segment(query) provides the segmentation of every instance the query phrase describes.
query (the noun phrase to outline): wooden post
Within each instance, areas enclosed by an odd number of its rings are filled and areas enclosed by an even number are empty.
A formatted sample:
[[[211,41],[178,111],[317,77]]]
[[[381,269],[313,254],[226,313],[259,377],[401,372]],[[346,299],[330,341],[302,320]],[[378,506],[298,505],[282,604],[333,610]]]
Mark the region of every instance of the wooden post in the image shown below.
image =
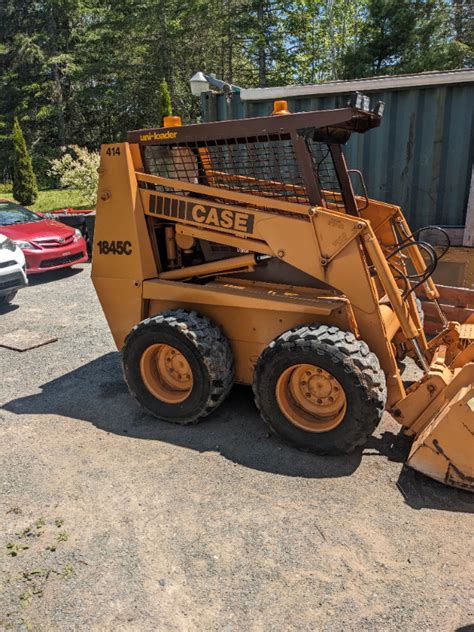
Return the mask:
[[[474,247],[474,166],[473,168],[471,177],[470,190],[467,206],[465,227],[464,231],[463,240],[463,246]]]

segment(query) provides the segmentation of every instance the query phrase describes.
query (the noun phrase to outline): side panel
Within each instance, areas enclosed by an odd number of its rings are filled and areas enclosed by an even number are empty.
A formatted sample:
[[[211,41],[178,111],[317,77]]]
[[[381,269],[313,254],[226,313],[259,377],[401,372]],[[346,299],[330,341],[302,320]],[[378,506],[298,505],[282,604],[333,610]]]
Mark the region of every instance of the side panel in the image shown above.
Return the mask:
[[[253,381],[253,371],[259,356],[269,342],[285,331],[300,325],[306,325],[315,323],[336,325],[344,329],[343,319],[338,319],[326,316],[314,316],[304,313],[270,312],[263,310],[256,311],[249,309],[211,305],[195,301],[192,306],[196,310],[221,326],[232,347],[235,365],[235,380],[239,383],[251,385]],[[189,304],[172,301],[151,301],[150,308],[150,313],[157,313],[166,309],[189,308]]]
[[[125,337],[131,328],[143,318],[142,299],[142,279],[157,277],[157,270],[139,194],[130,149],[127,142],[102,146],[99,173],[99,183],[92,263],[92,279],[117,347],[121,348]]]
[[[239,287],[237,278],[233,285],[191,286],[185,283],[161,281],[147,281],[144,285],[144,295],[149,300],[148,315],[153,315],[165,310],[190,307],[207,316],[222,328],[232,347],[235,361],[236,379],[239,383],[251,384],[253,380],[253,368],[260,354],[269,342],[285,331],[299,325],[317,323],[334,325],[344,330],[351,330],[350,307],[342,302],[327,300],[297,300],[295,294],[291,302],[284,296],[274,296],[270,291],[267,295],[253,286]]]

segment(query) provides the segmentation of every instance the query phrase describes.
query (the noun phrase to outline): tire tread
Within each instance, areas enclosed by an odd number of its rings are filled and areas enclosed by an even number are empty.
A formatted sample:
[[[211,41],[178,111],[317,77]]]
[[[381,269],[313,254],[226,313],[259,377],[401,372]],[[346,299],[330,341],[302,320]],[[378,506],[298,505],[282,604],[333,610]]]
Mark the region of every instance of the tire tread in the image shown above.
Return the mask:
[[[256,365],[253,386],[256,405],[262,417],[273,433],[278,435],[285,442],[304,450],[309,450],[313,448],[301,446],[278,433],[262,402],[259,386],[263,372],[268,361],[277,353],[279,348],[288,350],[297,349],[304,351],[311,351],[316,355],[325,355],[335,364],[343,364],[345,373],[353,373],[357,375],[356,385],[361,391],[361,404],[356,413],[356,430],[339,439],[337,447],[329,450],[312,449],[320,454],[338,454],[351,452],[358,447],[364,445],[377,426],[384,411],[387,396],[385,376],[380,366],[377,356],[371,351],[366,343],[357,339],[351,332],[343,331],[334,326],[313,324],[298,327],[283,333],[268,345],[261,355]]]
[[[209,395],[204,409],[193,417],[179,422],[186,425],[196,423],[202,418],[207,416],[222,403],[229,393],[234,383],[234,367],[232,351],[229,343],[219,327],[204,316],[194,311],[180,309],[166,311],[143,320],[133,327],[125,341],[125,345],[145,328],[152,328],[158,325],[168,327],[183,334],[196,348],[207,369],[211,385]],[[133,397],[144,407],[137,394],[129,383],[124,370],[124,378]]]

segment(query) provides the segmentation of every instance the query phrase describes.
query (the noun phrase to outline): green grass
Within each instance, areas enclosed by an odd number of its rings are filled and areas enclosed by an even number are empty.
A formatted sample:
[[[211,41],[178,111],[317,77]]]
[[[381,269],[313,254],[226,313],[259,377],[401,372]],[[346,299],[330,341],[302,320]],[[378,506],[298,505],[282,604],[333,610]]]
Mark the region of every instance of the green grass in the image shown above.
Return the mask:
[[[85,204],[83,199],[79,190],[71,189],[54,189],[52,190],[40,190],[38,198],[34,205],[27,207],[34,211],[46,212],[58,209],[71,207],[76,209],[81,208],[86,209],[92,206]],[[14,200],[12,195],[11,191],[0,191],[0,198],[4,198]]]

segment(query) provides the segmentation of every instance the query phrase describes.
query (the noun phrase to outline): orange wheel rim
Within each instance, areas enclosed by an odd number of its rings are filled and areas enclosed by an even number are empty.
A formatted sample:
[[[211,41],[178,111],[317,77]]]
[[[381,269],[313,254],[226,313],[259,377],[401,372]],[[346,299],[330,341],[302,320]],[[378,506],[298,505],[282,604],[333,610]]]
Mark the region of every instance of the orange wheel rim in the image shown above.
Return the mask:
[[[347,401],[345,393],[339,381],[329,372],[319,367],[309,364],[298,364],[291,366],[284,370],[277,381],[276,390],[276,398],[280,409],[288,420],[296,426],[310,432],[327,432],[334,429],[342,422],[347,410]]]
[[[188,361],[178,349],[167,344],[153,344],[144,351],[140,360],[140,370],[143,381],[148,390],[158,399],[168,404],[178,404],[182,402],[190,395],[193,385],[192,371]]]

